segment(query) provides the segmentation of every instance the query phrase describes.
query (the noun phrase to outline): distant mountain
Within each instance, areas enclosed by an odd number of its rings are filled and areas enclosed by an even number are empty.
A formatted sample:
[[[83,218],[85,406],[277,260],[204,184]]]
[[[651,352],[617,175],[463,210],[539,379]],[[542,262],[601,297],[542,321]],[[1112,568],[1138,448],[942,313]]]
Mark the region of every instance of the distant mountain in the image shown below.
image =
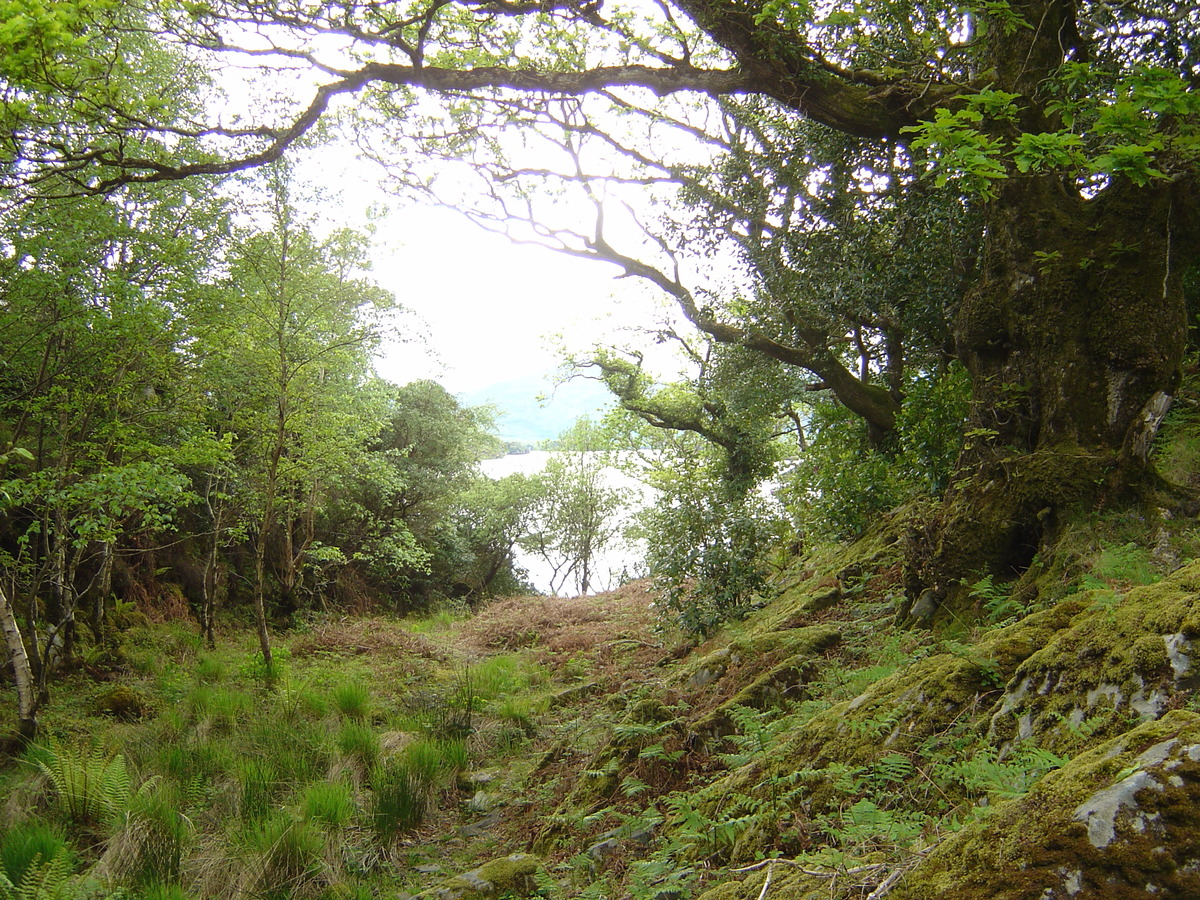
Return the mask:
[[[468,405],[492,405],[497,411],[497,430],[502,440],[534,444],[553,439],[572,426],[578,418],[585,416],[598,419],[614,402],[611,394],[595,380],[577,379],[555,386],[551,375],[539,376],[534,375],[507,380],[479,389],[460,394],[460,399]]]

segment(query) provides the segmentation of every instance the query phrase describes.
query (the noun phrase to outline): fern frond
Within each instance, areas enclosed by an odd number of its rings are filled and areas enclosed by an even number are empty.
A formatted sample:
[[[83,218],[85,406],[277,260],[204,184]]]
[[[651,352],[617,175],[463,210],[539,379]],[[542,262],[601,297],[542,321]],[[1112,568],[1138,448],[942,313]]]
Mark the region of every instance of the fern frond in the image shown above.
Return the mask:
[[[75,750],[51,742],[36,761],[36,765],[51,783],[62,811],[73,821],[84,824],[97,824],[115,819],[127,805],[131,796],[130,781],[124,757],[119,754],[109,757],[101,747],[93,747],[90,752]]]
[[[28,868],[18,884],[14,887],[8,879],[0,874],[0,898],[16,900],[74,900],[81,895],[73,878],[71,866],[65,855],[61,854],[52,857],[47,863],[42,863],[38,860]]]

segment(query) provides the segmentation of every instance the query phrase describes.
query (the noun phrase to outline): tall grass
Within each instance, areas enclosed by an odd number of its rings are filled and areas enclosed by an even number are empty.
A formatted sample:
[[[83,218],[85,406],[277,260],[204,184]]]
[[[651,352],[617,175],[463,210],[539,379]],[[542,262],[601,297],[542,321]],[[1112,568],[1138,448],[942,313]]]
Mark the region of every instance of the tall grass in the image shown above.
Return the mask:
[[[274,807],[276,798],[280,792],[283,784],[279,770],[272,759],[253,758],[239,761],[236,765],[237,779],[240,787],[238,811],[242,819],[249,822],[261,819]]]
[[[369,718],[371,710],[371,701],[370,694],[366,687],[357,682],[345,682],[334,687],[330,693],[331,699],[336,710],[344,718],[356,721],[365,721]]]
[[[378,764],[371,773],[371,785],[374,795],[373,821],[376,833],[386,841],[405,831],[411,830],[423,822],[439,790],[468,765],[468,752],[464,740],[431,737],[412,742],[397,755]]]
[[[378,837],[385,842],[389,842],[399,834],[417,827],[424,821],[429,803],[429,785],[422,783],[403,759],[392,759],[379,763],[372,772],[371,779],[374,801],[372,812],[372,825]]]
[[[378,761],[380,753],[380,739],[378,734],[369,726],[360,722],[349,721],[342,724],[337,737],[337,747],[342,754],[367,771],[371,770]]]
[[[305,821],[333,829],[344,828],[358,811],[348,786],[334,782],[314,782],[305,791],[301,805],[302,814]]]
[[[140,887],[179,884],[184,858],[194,836],[193,824],[182,811],[187,801],[175,786],[167,782],[157,781],[137,792],[131,799],[123,828],[112,840],[105,858],[109,875],[124,879]]]
[[[251,854],[251,864],[247,873],[245,889],[249,895],[270,898],[300,898],[318,896],[330,880],[329,867],[325,860],[325,838],[313,824],[295,818],[281,809],[245,833],[243,838]]]

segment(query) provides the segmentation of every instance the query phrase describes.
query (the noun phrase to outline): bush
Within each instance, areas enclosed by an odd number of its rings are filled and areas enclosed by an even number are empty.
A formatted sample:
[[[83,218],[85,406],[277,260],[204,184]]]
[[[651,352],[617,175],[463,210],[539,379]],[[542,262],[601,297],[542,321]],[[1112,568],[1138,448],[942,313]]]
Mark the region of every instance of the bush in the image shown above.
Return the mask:
[[[938,496],[945,490],[961,447],[970,389],[966,372],[956,364],[939,376],[917,376],[907,381],[905,401],[897,421],[896,433],[881,446],[871,444],[864,420],[837,404],[815,404],[809,424],[810,445],[785,477],[782,493],[791,515],[808,535],[841,539],[858,535],[876,518],[915,496]]]
[[[707,634],[722,623],[745,616],[754,598],[765,588],[768,571],[767,553],[779,541],[782,523],[759,494],[738,496],[718,480],[694,479],[681,491],[663,496],[656,505],[642,515],[642,524],[648,541],[647,561],[656,586],[662,593],[664,605],[678,626],[694,634]]]

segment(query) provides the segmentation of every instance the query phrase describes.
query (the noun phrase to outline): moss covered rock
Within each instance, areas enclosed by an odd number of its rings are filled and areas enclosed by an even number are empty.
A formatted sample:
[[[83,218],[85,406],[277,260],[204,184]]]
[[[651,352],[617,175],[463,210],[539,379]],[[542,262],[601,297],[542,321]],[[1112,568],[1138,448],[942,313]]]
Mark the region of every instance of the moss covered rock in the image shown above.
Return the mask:
[[[1151,896],[1200,897],[1200,715],[1184,711],[1174,711],[1092,749],[1041,780],[1025,797],[997,806],[989,815],[950,837],[908,875],[891,896],[897,900],[982,900],[1073,900],[1121,900]]]
[[[1073,617],[1068,627],[1053,635],[1045,646],[1030,655],[1017,669],[991,724],[991,739],[999,745],[1032,738],[1044,749],[1069,750],[1080,745],[1084,737],[1093,740],[1116,736],[1138,723],[1157,719],[1193,689],[1198,681],[1192,644],[1200,634],[1200,564],[1192,564],[1159,584],[1133,589],[1123,597],[1101,592],[1085,595],[1092,602]]]
[[[437,887],[417,895],[422,900],[475,900],[479,898],[495,898],[503,896],[529,896],[536,888],[535,874],[541,866],[541,860],[530,854],[517,853],[492,860],[470,871],[453,877]]]
[[[135,721],[152,713],[155,705],[146,695],[126,685],[116,685],[96,698],[94,702],[94,712],[98,715],[103,715],[127,721]]]

